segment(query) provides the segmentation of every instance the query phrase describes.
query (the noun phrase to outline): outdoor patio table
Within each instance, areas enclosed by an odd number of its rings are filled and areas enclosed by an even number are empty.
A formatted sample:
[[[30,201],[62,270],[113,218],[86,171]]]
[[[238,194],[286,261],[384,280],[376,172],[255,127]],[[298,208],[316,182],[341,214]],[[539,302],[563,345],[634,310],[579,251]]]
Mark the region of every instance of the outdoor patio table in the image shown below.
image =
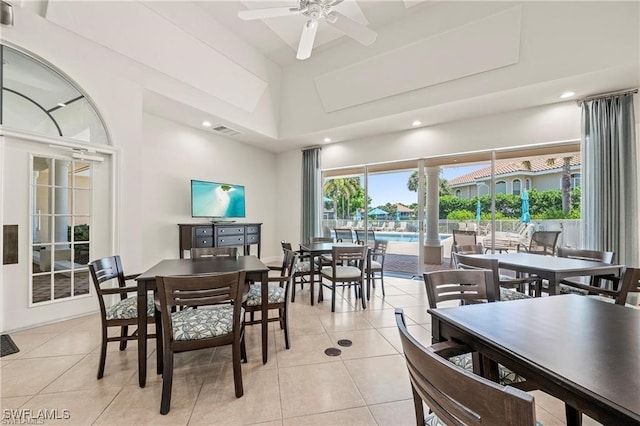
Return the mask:
[[[549,287],[548,291],[550,295],[558,294],[558,285],[561,280],[568,277],[604,275],[619,275],[624,265],[612,264],[594,261],[566,258],[520,252],[518,253],[494,254],[472,255],[475,256],[499,260],[499,268],[511,270],[521,273],[525,273],[534,274],[539,277],[548,280]]]

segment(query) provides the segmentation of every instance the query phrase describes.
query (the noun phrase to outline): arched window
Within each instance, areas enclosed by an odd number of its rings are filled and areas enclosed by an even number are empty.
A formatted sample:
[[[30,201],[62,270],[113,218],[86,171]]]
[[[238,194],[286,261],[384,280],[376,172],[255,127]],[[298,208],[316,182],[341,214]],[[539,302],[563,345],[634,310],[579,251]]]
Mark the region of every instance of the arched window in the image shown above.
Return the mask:
[[[496,194],[503,193],[501,194],[506,194],[507,192],[507,186],[506,181],[500,180],[502,181],[497,181],[495,185],[495,190]]]
[[[0,109],[2,125],[12,129],[31,132],[53,137],[62,137],[93,144],[108,145],[108,139],[106,129],[95,107],[71,80],[49,65],[15,49],[3,45],[0,46],[2,58],[2,102]]]
[[[531,189],[531,181],[528,177],[525,181],[525,188],[527,191]]]
[[[570,186],[571,190],[581,186],[581,173],[572,173],[571,176],[571,182]]]
[[[520,179],[514,179],[512,182],[512,194],[515,195],[520,195],[521,193],[521,188],[522,184]]]
[[[462,190],[458,189],[455,192],[455,196],[457,197],[461,197],[462,192],[460,191]]]

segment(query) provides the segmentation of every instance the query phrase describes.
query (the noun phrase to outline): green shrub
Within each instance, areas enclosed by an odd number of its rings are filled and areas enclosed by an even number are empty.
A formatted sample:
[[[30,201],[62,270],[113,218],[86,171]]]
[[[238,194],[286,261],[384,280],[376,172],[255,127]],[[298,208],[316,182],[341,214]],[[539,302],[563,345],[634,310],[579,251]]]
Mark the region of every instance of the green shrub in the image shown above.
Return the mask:
[[[473,213],[467,210],[456,210],[449,213],[446,218],[447,220],[456,221],[461,221],[474,220],[475,218],[475,213]]]

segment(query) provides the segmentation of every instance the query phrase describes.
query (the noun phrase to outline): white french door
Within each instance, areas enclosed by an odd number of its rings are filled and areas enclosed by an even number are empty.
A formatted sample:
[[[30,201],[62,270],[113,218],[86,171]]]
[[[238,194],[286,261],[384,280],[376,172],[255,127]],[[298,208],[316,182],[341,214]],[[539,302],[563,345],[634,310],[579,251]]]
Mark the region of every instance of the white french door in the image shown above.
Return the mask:
[[[2,266],[2,330],[13,330],[72,317],[95,311],[97,307],[87,267],[88,260],[112,253],[113,217],[113,159],[111,154],[94,155],[91,159],[79,158],[78,151],[52,143],[5,136],[2,142],[2,222],[6,225],[18,225],[18,263]]]

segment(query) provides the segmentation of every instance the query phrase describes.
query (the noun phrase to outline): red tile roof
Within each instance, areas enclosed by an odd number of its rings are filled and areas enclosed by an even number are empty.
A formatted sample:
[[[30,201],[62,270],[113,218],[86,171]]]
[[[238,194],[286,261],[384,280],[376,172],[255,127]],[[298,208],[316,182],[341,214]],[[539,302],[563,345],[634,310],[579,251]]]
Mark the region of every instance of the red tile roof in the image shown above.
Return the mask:
[[[520,172],[528,174],[558,169],[561,170],[563,162],[561,158],[555,158],[555,164],[551,165],[547,164],[547,158],[534,158],[530,160],[531,165],[531,169],[525,168],[521,160],[510,160],[496,161],[496,176]],[[477,180],[491,176],[491,165],[448,181],[450,186],[458,185],[475,182]],[[573,156],[570,165],[575,166],[581,164],[581,158],[579,154]]]

